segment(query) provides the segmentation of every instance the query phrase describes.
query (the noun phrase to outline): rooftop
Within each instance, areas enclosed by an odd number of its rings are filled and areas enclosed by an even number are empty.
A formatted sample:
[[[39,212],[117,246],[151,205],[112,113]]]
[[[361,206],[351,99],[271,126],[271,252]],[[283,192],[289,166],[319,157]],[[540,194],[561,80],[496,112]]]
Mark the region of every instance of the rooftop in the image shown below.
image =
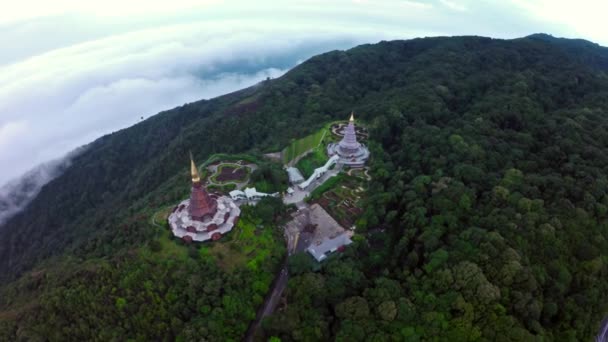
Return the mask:
[[[286,169],[286,170],[288,174],[289,180],[292,183],[299,183],[305,180],[304,179],[304,178],[298,169],[294,167],[290,167]]]
[[[347,233],[343,233],[332,239],[326,238],[318,245],[313,244],[307,248],[307,251],[319,262],[323,260],[330,254],[337,250],[342,246],[351,245],[352,241]]]

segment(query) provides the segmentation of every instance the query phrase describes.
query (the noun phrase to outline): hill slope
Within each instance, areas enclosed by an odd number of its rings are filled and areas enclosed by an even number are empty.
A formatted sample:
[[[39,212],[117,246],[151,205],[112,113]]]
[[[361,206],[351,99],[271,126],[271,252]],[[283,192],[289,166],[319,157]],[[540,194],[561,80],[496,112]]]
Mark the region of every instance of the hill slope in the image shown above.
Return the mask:
[[[49,256],[72,255],[80,260],[108,257],[156,239],[145,224],[120,230],[123,221],[145,208],[166,205],[183,196],[188,189],[171,187],[185,170],[188,149],[201,158],[215,152],[266,152],[279,150],[292,139],[314,131],[327,121],[344,118],[353,109],[370,124],[374,160],[367,209],[360,228],[364,234],[346,257],[329,263],[318,273],[305,272],[290,280],[289,308],[273,317],[265,333],[286,339],[327,339],[338,336],[350,341],[389,338],[440,337],[453,339],[522,339],[543,335],[550,339],[583,339],[592,336],[607,309],[606,263],[608,195],[608,49],[584,41],[556,39],[542,34],[519,39],[500,40],[478,37],[431,38],[379,43],[318,55],[279,79],[215,99],[189,104],[158,115],[128,129],[101,138],[78,156],[64,174],[46,185],[27,208],[0,228],[0,277],[7,283]],[[317,289],[312,298],[299,287]],[[41,265],[50,269],[58,263],[51,259]]]

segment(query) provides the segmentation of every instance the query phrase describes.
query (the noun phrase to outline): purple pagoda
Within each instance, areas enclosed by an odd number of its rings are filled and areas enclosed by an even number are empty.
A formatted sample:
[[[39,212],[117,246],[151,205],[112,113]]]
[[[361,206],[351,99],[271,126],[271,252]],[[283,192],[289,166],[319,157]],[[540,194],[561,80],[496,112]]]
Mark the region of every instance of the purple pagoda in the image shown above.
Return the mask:
[[[362,167],[369,157],[369,151],[366,146],[358,142],[357,139],[354,121],[354,113],[351,114],[348,124],[344,130],[344,135],[339,143],[332,143],[328,145],[328,153],[330,156],[337,155],[340,157],[340,163],[352,167]]]

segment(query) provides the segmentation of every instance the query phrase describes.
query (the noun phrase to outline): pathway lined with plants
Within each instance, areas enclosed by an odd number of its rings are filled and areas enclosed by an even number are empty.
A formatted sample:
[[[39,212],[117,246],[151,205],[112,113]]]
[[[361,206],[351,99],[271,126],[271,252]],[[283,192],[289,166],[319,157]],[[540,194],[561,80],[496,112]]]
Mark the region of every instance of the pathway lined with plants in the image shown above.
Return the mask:
[[[358,173],[360,173],[356,171],[362,171],[362,173],[364,177],[367,181],[371,180],[371,176],[369,174],[369,167],[365,167],[358,169],[352,168],[346,172],[350,176],[354,176],[356,177],[360,175],[356,175],[358,174],[353,175],[353,172]]]

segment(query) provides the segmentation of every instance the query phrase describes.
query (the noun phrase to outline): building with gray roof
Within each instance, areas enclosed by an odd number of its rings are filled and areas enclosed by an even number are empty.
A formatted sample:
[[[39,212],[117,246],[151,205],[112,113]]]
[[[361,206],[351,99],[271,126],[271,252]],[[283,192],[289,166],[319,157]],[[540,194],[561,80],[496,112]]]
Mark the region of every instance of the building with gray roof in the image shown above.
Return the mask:
[[[347,233],[344,233],[339,235],[332,239],[327,238],[323,239],[321,243],[317,245],[312,245],[307,248],[307,250],[319,263],[325,259],[332,253],[352,243],[352,241]]]

